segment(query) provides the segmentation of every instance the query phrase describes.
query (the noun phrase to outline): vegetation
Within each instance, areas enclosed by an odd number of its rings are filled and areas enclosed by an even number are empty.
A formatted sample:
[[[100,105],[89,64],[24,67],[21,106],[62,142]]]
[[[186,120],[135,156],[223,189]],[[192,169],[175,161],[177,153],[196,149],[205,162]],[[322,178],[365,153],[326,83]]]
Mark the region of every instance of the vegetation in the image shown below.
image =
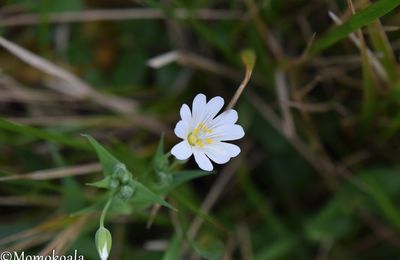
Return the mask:
[[[0,251],[23,252],[27,255],[46,255],[55,250],[58,255],[74,255],[75,250],[86,259],[99,259],[95,238],[100,219],[104,238],[96,235],[96,242],[103,245],[112,236],[111,259],[397,259],[400,253],[400,167],[399,160],[400,132],[400,0],[309,0],[177,1],[83,0],[6,0],[0,8],[0,212]],[[185,164],[173,161],[168,152],[180,139],[173,134],[181,104],[190,104],[197,93],[204,93],[207,97],[222,96],[227,106],[245,77],[244,85],[250,77],[252,64],[254,68],[251,78],[235,106],[246,137],[233,143],[241,147],[241,154],[224,165],[216,165],[213,174],[200,171],[192,158]],[[108,203],[110,196],[120,192],[120,198]],[[125,174],[114,173],[117,165]],[[110,187],[111,178],[119,183]]]

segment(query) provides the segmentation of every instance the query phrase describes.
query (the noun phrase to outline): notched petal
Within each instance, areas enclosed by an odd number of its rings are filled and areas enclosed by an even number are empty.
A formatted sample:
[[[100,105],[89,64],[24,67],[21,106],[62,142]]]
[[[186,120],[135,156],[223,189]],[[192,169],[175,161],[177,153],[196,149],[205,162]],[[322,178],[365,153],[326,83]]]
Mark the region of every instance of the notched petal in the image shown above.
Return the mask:
[[[179,138],[185,139],[187,136],[189,132],[189,127],[187,122],[182,120],[178,122],[175,127],[174,132]]]
[[[207,171],[211,171],[213,170],[213,166],[210,160],[205,154],[204,152],[196,149],[193,152],[195,160],[198,165],[202,170]]]
[[[185,160],[189,158],[192,154],[192,149],[190,145],[188,144],[186,140],[183,141],[175,145],[171,150],[171,154],[175,156],[178,160]]]
[[[182,120],[185,121],[189,122],[191,120],[192,116],[189,106],[187,104],[183,104],[181,107],[180,111],[180,115]]]

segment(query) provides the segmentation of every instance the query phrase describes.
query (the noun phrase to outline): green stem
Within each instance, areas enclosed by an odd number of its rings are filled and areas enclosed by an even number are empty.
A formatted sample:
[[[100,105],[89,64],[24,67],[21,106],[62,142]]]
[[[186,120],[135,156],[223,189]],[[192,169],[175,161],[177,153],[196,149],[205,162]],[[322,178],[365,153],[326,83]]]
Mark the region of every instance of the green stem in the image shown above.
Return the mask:
[[[103,227],[104,227],[104,219],[107,212],[109,208],[109,207],[111,204],[113,197],[110,197],[107,202],[104,208],[103,209],[100,220],[100,226]]]
[[[179,164],[181,164],[183,163],[179,161],[175,158],[170,167],[171,170],[175,169]]]

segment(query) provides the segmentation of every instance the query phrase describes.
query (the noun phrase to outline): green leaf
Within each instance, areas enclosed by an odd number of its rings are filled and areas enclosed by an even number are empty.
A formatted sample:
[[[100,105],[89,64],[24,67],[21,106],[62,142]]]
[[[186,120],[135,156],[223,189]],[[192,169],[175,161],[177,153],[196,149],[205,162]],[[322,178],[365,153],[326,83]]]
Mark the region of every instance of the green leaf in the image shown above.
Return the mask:
[[[368,186],[369,195],[370,195],[378,207],[378,208],[391,225],[398,230],[400,230],[400,212],[395,202],[392,198],[394,194],[390,194],[391,188],[389,185],[394,185],[393,183],[399,182],[394,178],[398,176],[389,176],[384,180],[392,180],[386,183],[380,181],[384,179],[379,176],[377,171],[377,174],[373,175],[371,174],[363,175],[363,180]],[[386,172],[382,171],[382,174],[389,174],[398,175],[397,171],[390,172]]]
[[[208,236],[203,236],[199,242],[197,242],[191,241],[191,244],[194,249],[198,254],[204,258],[211,260],[218,260],[222,258],[224,251],[224,244],[219,240],[215,238]]]
[[[315,42],[315,44],[311,48],[311,53],[315,54],[324,50],[328,48],[337,42],[346,37],[351,33],[362,27],[367,25],[371,23],[375,20],[385,15],[400,5],[400,0],[380,0],[375,3],[360,11],[354,15],[348,20],[341,25],[333,29],[324,36]]]
[[[41,129],[23,125],[17,124],[2,118],[0,118],[0,129],[2,129],[20,134],[33,137],[37,139],[41,139],[58,143],[78,149],[89,150],[90,148],[89,146],[71,137],[64,135],[56,133],[49,132]]]
[[[391,83],[394,84],[399,78],[397,71],[397,64],[395,54],[384,29],[384,28],[379,20],[375,20],[368,28],[368,30],[372,45],[377,52],[382,54],[381,62],[386,72]],[[393,85],[389,87],[394,87]]]
[[[164,156],[164,136],[162,133],[157,149],[155,155],[156,159],[158,157]]]
[[[86,185],[91,186],[93,186],[99,188],[104,188],[108,189],[109,187],[109,181],[111,177],[109,176],[106,177],[99,181],[92,183],[86,183]]]
[[[255,260],[276,259],[290,259],[289,254],[292,252],[296,245],[296,240],[292,238],[289,236],[290,237],[285,237],[270,244],[269,244],[262,249],[261,252],[257,253],[254,258]]]
[[[99,198],[97,200],[94,204],[90,205],[87,207],[81,209],[71,214],[72,217],[78,216],[94,212],[101,212],[102,208],[103,209],[105,202],[109,199],[109,195],[108,194],[104,194],[106,195],[103,195]]]
[[[361,114],[363,126],[367,129],[371,122],[374,117],[377,106],[377,91],[379,85],[372,68],[372,63],[367,53],[367,47],[363,39],[361,42],[361,56],[362,64],[363,86],[363,95],[362,112]]]
[[[182,241],[178,236],[174,236],[172,240],[170,241],[167,249],[163,256],[162,260],[173,260],[180,259],[180,246]]]
[[[85,198],[84,194],[79,184],[75,179],[71,177],[67,177],[62,180],[63,184],[63,205],[62,205],[64,212],[71,213],[76,211],[83,207],[85,204],[84,198]]]
[[[156,151],[155,155],[154,155],[152,163],[153,163],[154,169],[157,172],[166,172],[168,171],[169,163],[168,156],[165,155],[164,150],[164,136],[162,135],[160,139],[159,144]]]
[[[105,177],[110,176],[114,171],[116,166],[122,163],[117,159],[100,144],[93,138],[89,135],[82,135],[87,138],[92,146],[95,150],[100,161],[103,169],[103,172]]]
[[[167,193],[175,188],[180,185],[187,182],[197,178],[214,174],[213,172],[209,172],[198,170],[185,170],[187,171],[182,171],[175,173],[172,174],[173,178],[171,183],[170,185],[165,192]]]
[[[177,191],[173,191],[170,195],[175,200],[182,206],[183,206],[188,209],[196,215],[200,217],[204,220],[212,225],[217,228],[222,230],[225,229],[223,225],[222,224],[217,222],[217,220],[212,217],[207,213],[201,210],[198,205],[195,205],[189,198],[188,200],[188,196]]]
[[[136,186],[137,189],[135,194],[133,197],[134,201],[137,202],[141,203],[146,202],[157,203],[161,205],[174,210],[177,211],[177,209],[175,208],[163,199],[158,195],[156,194],[143,184],[135,180],[132,180]]]
[[[316,241],[322,241],[327,239],[336,240],[341,238],[345,236],[355,227],[354,223],[354,219],[352,209],[346,202],[349,198],[342,193],[337,195],[325,206],[313,217],[309,221],[306,226],[306,233],[309,238]]]

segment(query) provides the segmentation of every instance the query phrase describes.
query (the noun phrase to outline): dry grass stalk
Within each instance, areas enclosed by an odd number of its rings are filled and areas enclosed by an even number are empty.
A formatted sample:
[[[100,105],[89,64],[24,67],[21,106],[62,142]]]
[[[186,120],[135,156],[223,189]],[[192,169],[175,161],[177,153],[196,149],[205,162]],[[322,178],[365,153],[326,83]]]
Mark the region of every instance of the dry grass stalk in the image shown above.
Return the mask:
[[[38,197],[26,196],[0,196],[0,205],[5,206],[43,206],[47,207],[52,206],[58,206],[61,200],[59,197],[46,197],[42,196]]]
[[[136,102],[118,97],[109,95],[107,96],[96,91],[86,83],[68,71],[41,57],[0,36],[0,45],[7,50],[26,63],[45,73],[59,79],[55,82],[49,81],[54,83],[49,86],[53,86],[56,91],[78,99],[90,99],[99,104],[118,113],[131,114],[136,110]]]
[[[275,73],[275,88],[277,95],[277,99],[279,103],[282,114],[282,130],[284,131],[285,135],[290,137],[295,135],[295,126],[293,120],[293,116],[291,112],[290,108],[288,104],[290,101],[289,86],[287,85],[286,78],[285,74],[283,70],[278,69]]]
[[[41,255],[45,256],[49,254],[54,250],[60,255],[65,253],[67,250],[69,246],[80,234],[82,229],[92,217],[91,213],[86,215],[83,215],[78,218],[75,222],[71,224],[64,230],[60,233],[45,247],[39,252],[39,255]]]
[[[51,13],[47,14],[46,22],[51,23],[67,23],[82,22],[105,21],[116,21],[134,19],[141,19],[139,20],[147,19],[151,20],[158,19],[166,19],[168,18],[162,10],[147,8],[137,8],[135,9],[119,9],[97,10],[88,10],[76,12]],[[185,9],[175,9],[172,13],[176,19],[183,19],[194,18],[202,20],[235,20],[240,19],[244,16],[241,11],[224,10],[202,9],[197,10],[193,13],[189,12]],[[20,14],[5,18],[0,21],[0,26],[6,26],[8,27],[15,26],[34,25],[40,23],[40,16],[36,14]]]
[[[380,62],[371,50],[365,46],[366,54],[370,60],[373,67],[377,73],[385,82],[389,82],[388,76],[385,70]],[[355,33],[351,33],[348,37],[354,44],[357,48],[361,50],[363,46],[361,42],[358,38]],[[333,12],[329,12],[329,15],[332,20],[338,25],[339,25],[343,24],[339,17],[336,16]]]
[[[33,172],[25,174],[0,177],[0,181],[21,180],[25,179],[26,180],[47,180],[52,179],[63,178],[68,176],[72,176],[88,174],[101,171],[101,165],[98,163],[89,163],[89,164],[74,166],[43,170]]]

